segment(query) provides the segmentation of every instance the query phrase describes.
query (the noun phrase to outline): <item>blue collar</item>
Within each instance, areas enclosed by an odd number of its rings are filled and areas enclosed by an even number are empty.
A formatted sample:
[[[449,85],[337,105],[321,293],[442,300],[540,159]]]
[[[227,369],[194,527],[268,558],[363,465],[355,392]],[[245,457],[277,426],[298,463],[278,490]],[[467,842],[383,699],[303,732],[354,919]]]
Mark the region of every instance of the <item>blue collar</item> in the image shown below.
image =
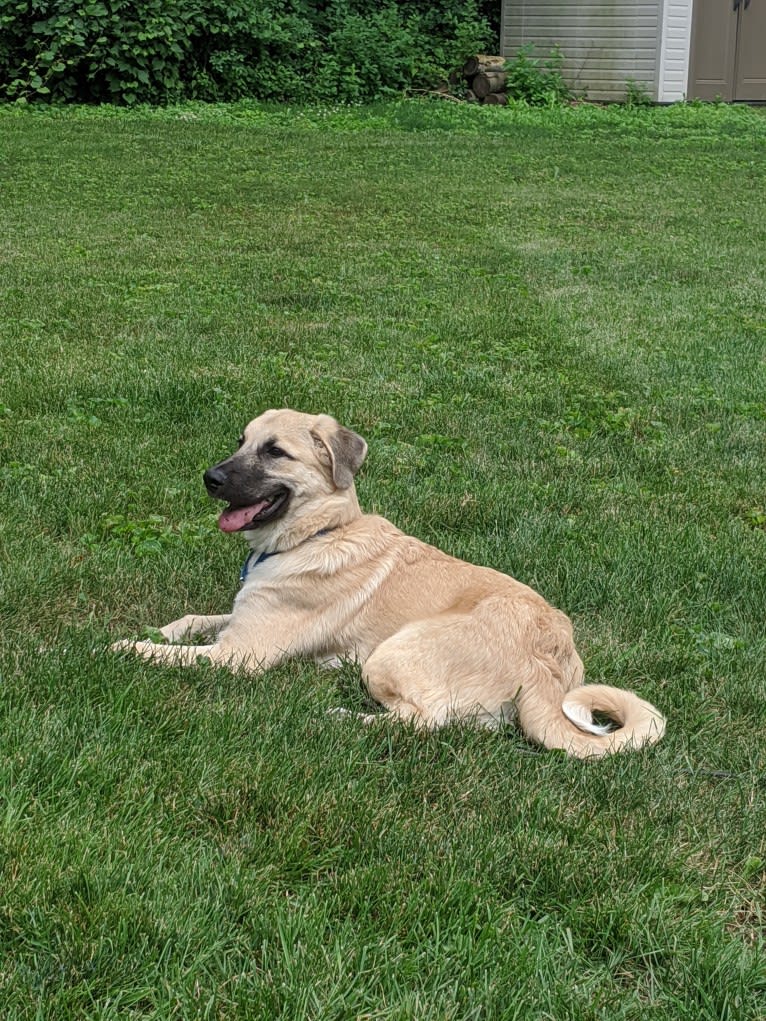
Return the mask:
[[[256,555],[256,551],[252,550],[248,555],[240,571],[240,583],[244,584],[248,577],[255,568],[268,558],[275,556],[287,551],[262,552]],[[299,545],[309,541],[314,538],[327,534],[339,526],[334,526],[320,530],[298,544]]]
[[[255,560],[253,559],[256,555],[255,551],[251,551],[242,566],[240,573],[240,583],[244,583],[250,573],[261,563],[265,560],[277,554],[276,552],[269,553],[265,552],[260,553]]]

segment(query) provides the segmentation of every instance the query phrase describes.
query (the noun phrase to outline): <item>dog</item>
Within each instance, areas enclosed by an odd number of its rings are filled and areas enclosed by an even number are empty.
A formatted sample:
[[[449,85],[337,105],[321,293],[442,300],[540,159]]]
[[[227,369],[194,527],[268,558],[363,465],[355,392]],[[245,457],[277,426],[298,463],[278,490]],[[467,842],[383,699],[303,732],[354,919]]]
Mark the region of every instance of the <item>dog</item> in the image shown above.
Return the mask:
[[[394,717],[418,727],[436,728],[456,720],[493,728],[514,720],[529,741],[585,759],[654,743],[662,737],[666,722],[657,709],[631,692],[606,685],[583,685],[583,664],[575,648],[570,620],[530,587],[499,571],[466,563],[403,533],[383,517],[361,513],[353,481],[367,454],[366,440],[328,415],[312,415],[285,409],[266,411],[247,425],[233,454],[203,473],[208,494],[227,503],[218,521],[224,533],[241,533],[250,547],[231,614],[216,616],[187,615],[159,629],[167,644],[151,641],[119,641],[111,648],[130,651],[158,663],[192,665],[200,660],[259,673],[291,657],[312,657],[321,662],[356,659],[369,695]],[[204,635],[209,644],[174,644]],[[614,722],[605,725],[594,722],[594,711]]]

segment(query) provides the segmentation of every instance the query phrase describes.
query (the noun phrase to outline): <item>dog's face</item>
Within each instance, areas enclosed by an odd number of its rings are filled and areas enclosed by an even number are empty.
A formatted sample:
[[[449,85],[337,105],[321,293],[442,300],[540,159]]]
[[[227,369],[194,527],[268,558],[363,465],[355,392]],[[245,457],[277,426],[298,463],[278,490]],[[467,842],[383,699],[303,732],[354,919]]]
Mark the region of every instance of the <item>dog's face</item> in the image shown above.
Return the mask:
[[[353,487],[353,480],[366,455],[367,445],[362,437],[338,424],[336,420],[326,415],[315,416],[288,410],[269,410],[249,423],[240,438],[238,450],[225,460],[208,469],[204,474],[204,483],[211,496],[227,501],[229,505],[219,518],[219,527],[226,532],[251,531],[284,517],[289,510],[297,512],[302,504]]]

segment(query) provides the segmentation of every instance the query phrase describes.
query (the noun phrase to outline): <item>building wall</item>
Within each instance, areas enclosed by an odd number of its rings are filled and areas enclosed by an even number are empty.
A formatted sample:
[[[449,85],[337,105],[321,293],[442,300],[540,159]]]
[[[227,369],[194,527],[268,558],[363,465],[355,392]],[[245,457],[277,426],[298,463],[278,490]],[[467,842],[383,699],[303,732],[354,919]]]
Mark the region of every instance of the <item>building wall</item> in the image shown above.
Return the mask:
[[[627,80],[632,80],[641,85],[652,99],[664,99],[663,92],[677,90],[683,74],[682,88],[685,92],[688,61],[688,34],[686,38],[686,64],[682,69],[677,48],[683,44],[682,14],[690,12],[691,0],[502,0],[501,17],[501,54],[512,57],[521,46],[532,43],[537,56],[547,55],[553,45],[558,45],[564,58],[563,73],[573,91],[595,100],[621,100],[625,98]],[[666,55],[670,62],[667,69],[660,65]],[[675,8],[677,13],[671,18],[669,13]]]

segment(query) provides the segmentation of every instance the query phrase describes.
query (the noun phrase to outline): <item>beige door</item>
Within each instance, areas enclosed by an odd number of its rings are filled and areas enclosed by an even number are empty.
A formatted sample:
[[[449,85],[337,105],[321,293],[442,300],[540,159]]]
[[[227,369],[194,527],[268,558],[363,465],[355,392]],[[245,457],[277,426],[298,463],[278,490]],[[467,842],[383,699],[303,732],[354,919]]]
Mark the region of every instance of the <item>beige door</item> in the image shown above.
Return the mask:
[[[766,101],[766,0],[742,0],[738,36],[735,88],[734,99],[739,100],[752,101],[757,100]]]
[[[766,0],[693,0],[693,12],[688,97],[709,100],[717,99],[747,101],[766,100]]]

